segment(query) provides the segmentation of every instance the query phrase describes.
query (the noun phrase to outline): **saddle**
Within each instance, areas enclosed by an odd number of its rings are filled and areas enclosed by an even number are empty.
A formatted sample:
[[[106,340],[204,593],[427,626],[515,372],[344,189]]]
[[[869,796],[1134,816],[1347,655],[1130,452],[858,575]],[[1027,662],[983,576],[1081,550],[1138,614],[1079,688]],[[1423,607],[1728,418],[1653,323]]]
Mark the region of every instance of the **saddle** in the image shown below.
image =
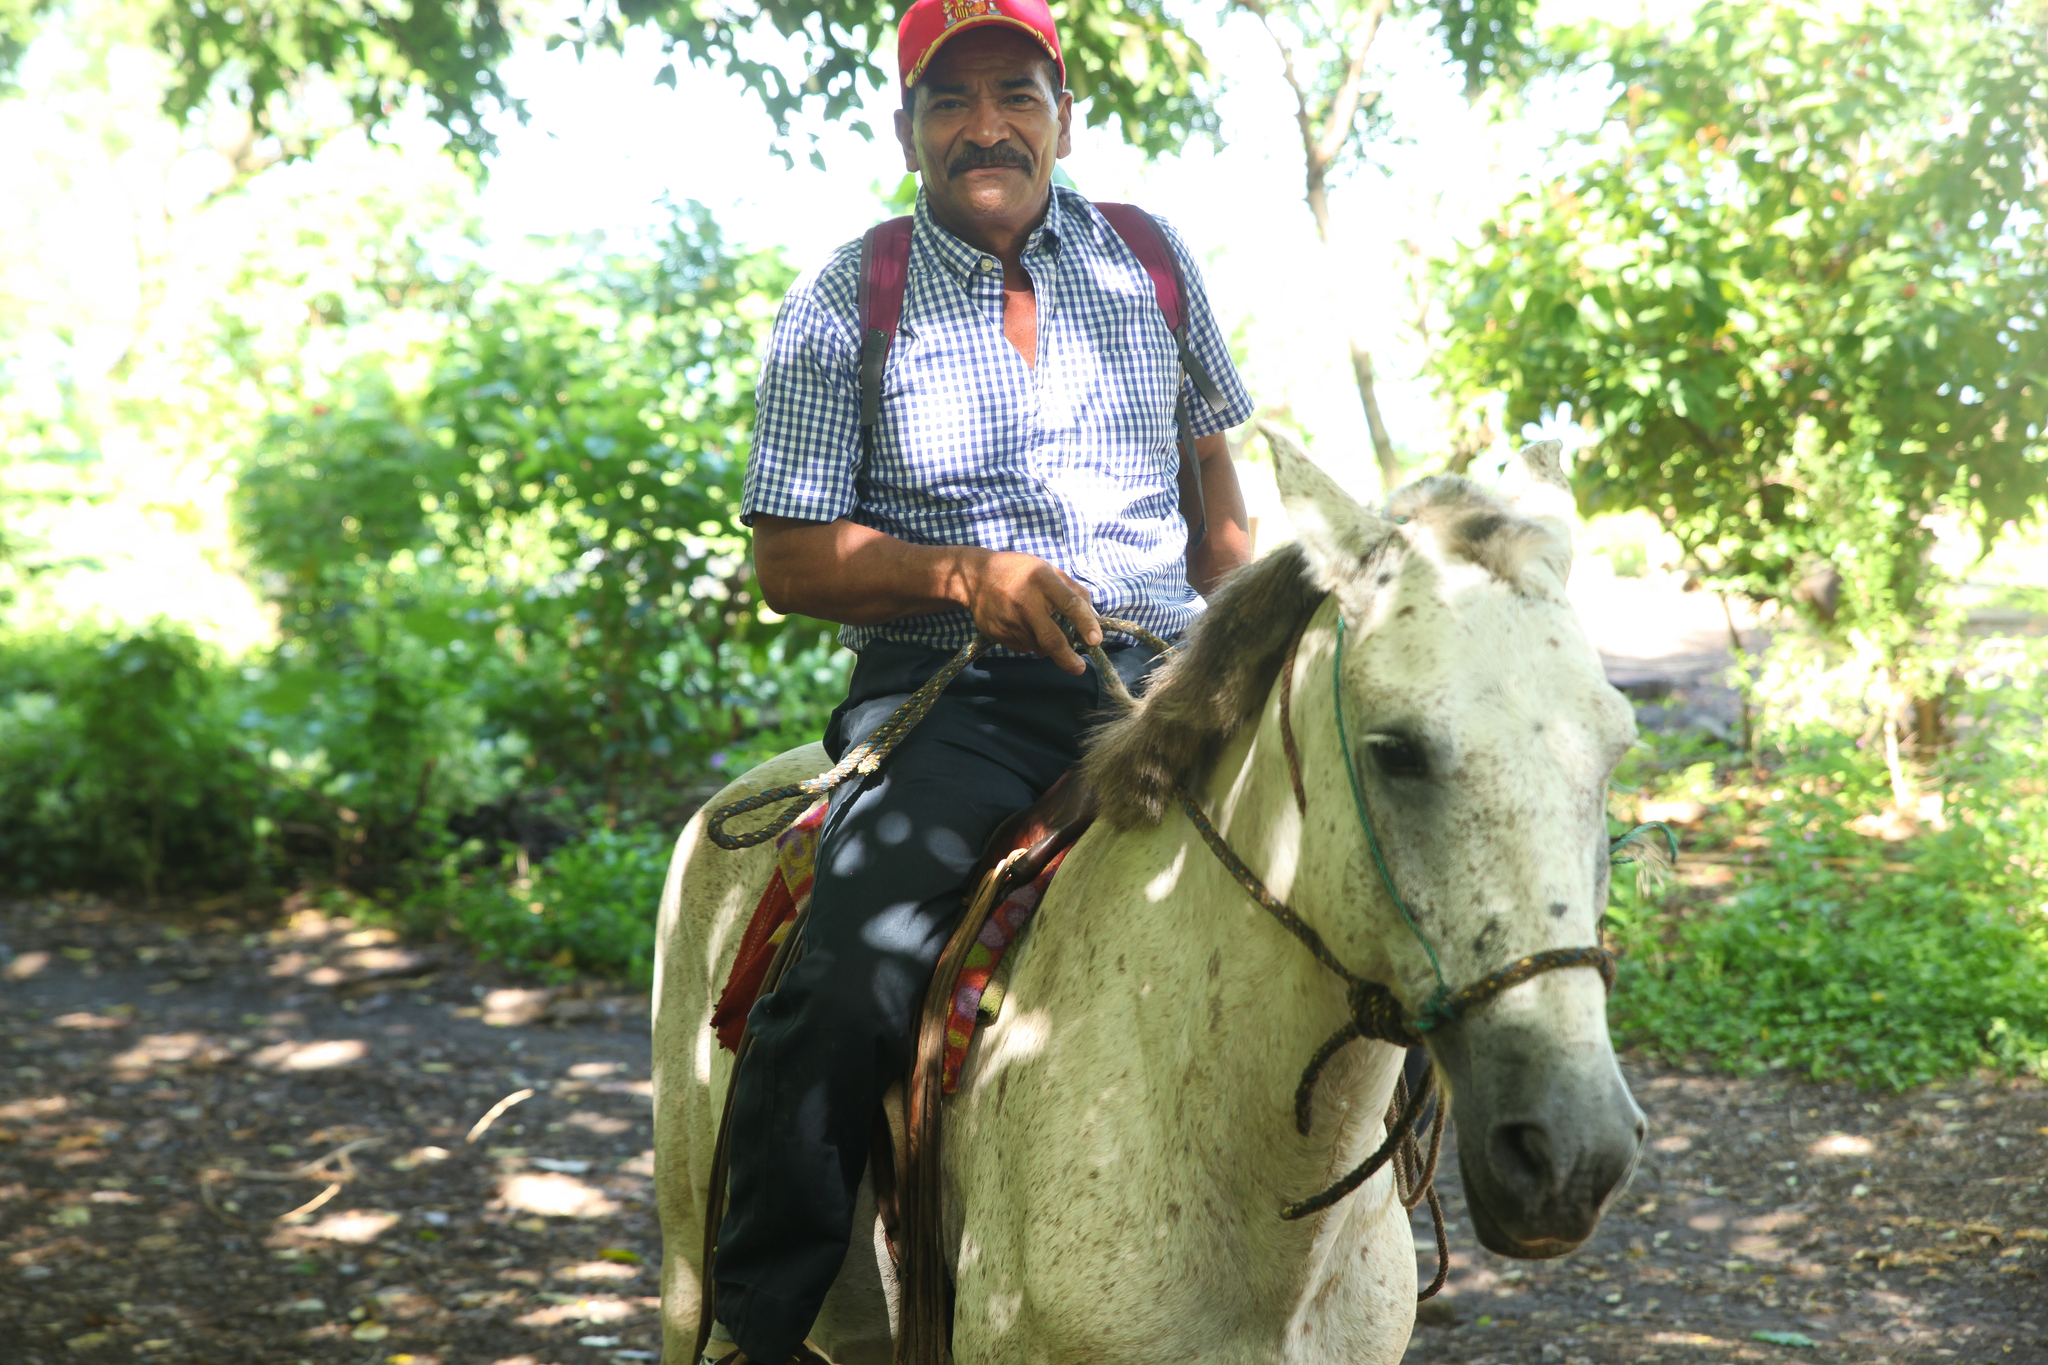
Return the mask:
[[[939,1225],[941,1101],[953,1092],[976,1024],[993,1021],[1003,993],[996,971],[1034,912],[1065,854],[1093,822],[1098,808],[1092,791],[1071,769],[1036,801],[1007,817],[992,834],[969,874],[967,906],[933,974],[920,1018],[918,1044],[911,1072],[885,1095],[874,1116],[869,1170],[900,1291],[899,1333],[942,1346],[951,1342],[952,1298]],[[756,998],[771,991],[799,953],[824,807],[821,803],[779,836],[776,870],[750,921],[710,1023],[722,1045],[744,1059],[748,1043],[744,1022]],[[725,1206],[733,1090],[729,1086],[717,1140],[705,1219],[698,1357],[702,1354],[716,1310],[712,1261]]]

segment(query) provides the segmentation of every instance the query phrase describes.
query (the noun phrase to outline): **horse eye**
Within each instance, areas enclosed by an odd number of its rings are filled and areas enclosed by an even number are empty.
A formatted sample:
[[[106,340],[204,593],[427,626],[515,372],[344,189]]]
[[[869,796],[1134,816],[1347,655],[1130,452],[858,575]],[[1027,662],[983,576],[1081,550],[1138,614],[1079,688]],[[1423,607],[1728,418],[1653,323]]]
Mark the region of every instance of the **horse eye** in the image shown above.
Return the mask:
[[[1373,736],[1369,741],[1374,760],[1382,776],[1389,779],[1415,779],[1427,776],[1427,767],[1421,747],[1408,738],[1397,735]]]

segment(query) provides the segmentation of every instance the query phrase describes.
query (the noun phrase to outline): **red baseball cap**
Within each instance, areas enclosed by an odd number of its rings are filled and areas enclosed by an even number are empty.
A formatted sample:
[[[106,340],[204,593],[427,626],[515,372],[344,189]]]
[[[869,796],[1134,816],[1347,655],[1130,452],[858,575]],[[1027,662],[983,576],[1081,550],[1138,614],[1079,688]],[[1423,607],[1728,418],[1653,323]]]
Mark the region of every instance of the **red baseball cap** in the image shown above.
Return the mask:
[[[945,42],[970,28],[990,24],[1004,24],[1023,31],[1039,44],[1056,65],[1062,90],[1066,81],[1065,66],[1053,20],[1046,0],[915,0],[904,13],[899,29],[898,59],[902,85],[907,91],[922,77],[932,57]]]

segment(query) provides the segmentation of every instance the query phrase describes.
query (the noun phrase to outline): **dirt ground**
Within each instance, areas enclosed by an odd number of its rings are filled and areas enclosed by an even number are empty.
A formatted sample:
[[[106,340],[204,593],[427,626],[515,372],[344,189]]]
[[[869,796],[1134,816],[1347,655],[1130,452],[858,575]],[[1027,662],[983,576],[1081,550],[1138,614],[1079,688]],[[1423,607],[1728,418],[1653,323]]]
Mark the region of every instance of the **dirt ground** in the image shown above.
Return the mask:
[[[141,1361],[169,1365],[576,1365],[659,1357],[645,1001],[588,988],[549,993],[504,980],[452,950],[415,948],[314,912],[217,905],[146,915],[88,899],[0,905],[0,1365]],[[1489,1256],[1472,1240],[1448,1157],[1453,1275],[1410,1346],[1410,1365],[1729,1361],[2048,1362],[2048,1090],[1988,1080],[1897,1096],[1670,1071],[1634,1059],[1630,1077],[1652,1123],[1651,1155],[1593,1242],[1565,1261],[1530,1265]]]

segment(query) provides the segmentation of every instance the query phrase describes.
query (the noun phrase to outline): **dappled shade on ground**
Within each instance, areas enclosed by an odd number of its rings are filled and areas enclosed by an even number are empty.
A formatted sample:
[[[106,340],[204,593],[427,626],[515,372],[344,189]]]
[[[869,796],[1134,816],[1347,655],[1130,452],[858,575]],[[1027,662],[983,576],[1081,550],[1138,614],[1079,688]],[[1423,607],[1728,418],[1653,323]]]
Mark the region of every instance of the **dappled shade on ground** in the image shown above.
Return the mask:
[[[656,1358],[658,1243],[652,1208],[646,1017],[641,1001],[527,988],[392,942],[390,935],[306,911],[280,922],[220,913],[142,917],[76,899],[0,908],[0,1166],[0,1360],[12,1365],[141,1360],[157,1365],[293,1362],[568,1365]]]
[[[0,1359],[7,1365],[144,1361],[151,1365],[593,1365],[656,1358],[659,1242],[652,1209],[647,1020],[640,1000],[542,988],[492,976],[452,949],[371,971],[352,954],[421,952],[349,922],[270,907],[152,915],[74,898],[0,905]],[[1892,1096],[1768,1077],[1740,1080],[1662,1067],[1638,1056],[1627,1063],[1653,1129],[1642,1169],[1589,1246],[1555,1263],[1512,1262],[1479,1249],[1464,1212],[1453,1151],[1444,1160],[1454,1262],[1447,1293],[1426,1311],[1407,1358],[1411,1365],[1604,1365],[1809,1359],[1833,1362],[2048,1362],[2048,1092],[2039,1083],[1975,1081]]]

